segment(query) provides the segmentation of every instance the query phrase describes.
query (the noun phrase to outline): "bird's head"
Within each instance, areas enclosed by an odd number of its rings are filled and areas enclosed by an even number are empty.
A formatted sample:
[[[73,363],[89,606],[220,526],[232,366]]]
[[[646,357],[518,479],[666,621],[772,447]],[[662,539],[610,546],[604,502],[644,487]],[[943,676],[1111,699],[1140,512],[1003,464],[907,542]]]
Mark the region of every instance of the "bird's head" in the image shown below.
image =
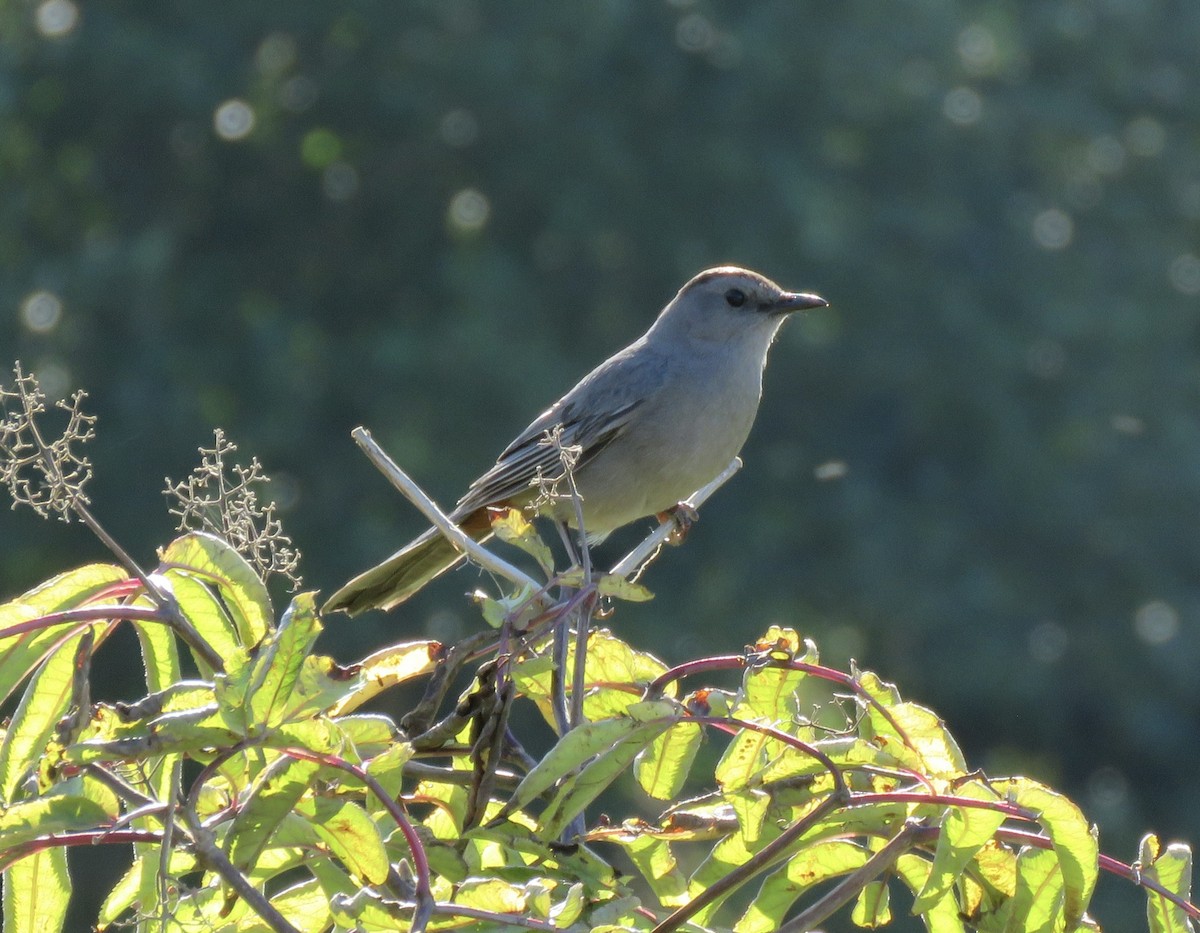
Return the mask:
[[[689,339],[707,342],[726,342],[751,334],[763,335],[768,342],[785,318],[793,312],[828,306],[826,300],[814,294],[787,291],[760,274],[735,266],[720,266],[701,272],[684,285],[662,312],[654,328],[677,339]]]

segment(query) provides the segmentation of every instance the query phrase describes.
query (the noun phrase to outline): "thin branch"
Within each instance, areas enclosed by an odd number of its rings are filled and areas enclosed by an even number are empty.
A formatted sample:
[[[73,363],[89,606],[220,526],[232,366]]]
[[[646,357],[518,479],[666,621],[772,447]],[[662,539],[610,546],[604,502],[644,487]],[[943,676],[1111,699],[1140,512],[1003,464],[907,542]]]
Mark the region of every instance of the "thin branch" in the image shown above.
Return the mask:
[[[377,444],[366,429],[360,426],[352,430],[352,436],[368,458],[409,501],[461,552],[481,567],[510,581],[518,587],[537,592],[542,586],[519,568],[497,556],[464,533],[433,501]]]
[[[881,849],[872,855],[864,865],[847,876],[824,895],[794,918],[779,927],[777,933],[806,933],[822,923],[856,896],[860,891],[890,868],[898,858],[915,845],[918,837],[924,829],[921,823],[910,820],[902,830]]]
[[[413,859],[413,868],[416,875],[416,905],[410,933],[424,933],[435,905],[431,889],[430,868],[422,841],[402,808],[388,793],[379,782],[364,769],[335,756],[316,753],[307,749],[290,747],[277,749],[280,753],[298,759],[311,761],[339,769],[354,776],[365,784],[376,796],[385,807],[405,837]]]
[[[748,860],[707,887],[688,903],[683,905],[654,928],[652,933],[669,933],[681,926],[704,907],[723,898],[753,876],[766,869],[778,859],[810,829],[830,812],[845,803],[850,795],[833,793],[818,804],[812,810],[766,845]]]

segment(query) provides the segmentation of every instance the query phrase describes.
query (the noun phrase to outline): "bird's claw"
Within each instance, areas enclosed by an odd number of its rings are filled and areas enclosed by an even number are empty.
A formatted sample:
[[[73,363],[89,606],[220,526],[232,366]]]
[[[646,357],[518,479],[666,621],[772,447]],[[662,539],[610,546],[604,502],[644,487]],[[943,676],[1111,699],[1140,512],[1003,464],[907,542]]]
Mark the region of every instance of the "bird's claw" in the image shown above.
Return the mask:
[[[679,502],[672,509],[656,515],[660,522],[672,522],[675,526],[667,538],[667,542],[673,546],[677,546],[682,543],[691,527],[698,521],[699,517],[697,510],[687,502]]]

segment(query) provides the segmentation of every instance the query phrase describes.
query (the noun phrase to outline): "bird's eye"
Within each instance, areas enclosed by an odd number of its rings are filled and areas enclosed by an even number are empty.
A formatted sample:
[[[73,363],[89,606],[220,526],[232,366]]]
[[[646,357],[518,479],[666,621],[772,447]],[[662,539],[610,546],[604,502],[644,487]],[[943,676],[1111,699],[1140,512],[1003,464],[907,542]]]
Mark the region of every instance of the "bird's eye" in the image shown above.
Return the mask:
[[[739,289],[734,288],[727,291],[724,296],[728,305],[735,308],[740,307],[745,303],[746,299],[745,293]]]

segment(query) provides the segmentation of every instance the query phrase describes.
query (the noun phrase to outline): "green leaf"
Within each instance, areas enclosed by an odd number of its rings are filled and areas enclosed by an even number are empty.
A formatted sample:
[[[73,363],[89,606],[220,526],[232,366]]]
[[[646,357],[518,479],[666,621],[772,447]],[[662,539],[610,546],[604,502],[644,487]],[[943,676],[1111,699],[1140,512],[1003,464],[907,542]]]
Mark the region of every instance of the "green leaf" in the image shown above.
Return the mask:
[[[367,768],[367,773],[378,781],[392,800],[399,796],[402,785],[404,767],[413,758],[414,750],[410,743],[396,742],[388,750],[372,759]]]
[[[683,721],[675,724],[660,735],[638,755],[635,761],[635,777],[645,792],[653,798],[661,800],[673,800],[679,795],[688,777],[703,740],[702,727],[697,723]]]
[[[459,888],[454,897],[454,903],[503,914],[525,915],[527,902],[526,893],[522,888],[498,879],[479,878],[466,880]]]
[[[312,592],[296,596],[286,611],[278,627],[259,648],[249,673],[245,697],[246,720],[249,733],[278,726],[284,719],[303,665],[321,629]]]
[[[792,855],[786,863],[766,876],[755,898],[734,926],[735,933],[773,933],[782,923],[785,915],[795,902],[814,886],[831,878],[847,874],[863,866],[870,857],[870,852],[862,846],[846,840],[830,840],[809,845]],[[699,893],[703,886],[693,877],[692,894]]]
[[[180,611],[204,641],[221,657],[226,674],[235,675],[249,663],[249,653],[231,613],[216,595],[218,588],[209,578],[196,575],[184,568],[172,568],[159,577],[167,582]],[[203,658],[196,657],[196,662],[204,676],[212,676]]]
[[[1064,927],[1064,884],[1059,860],[1053,851],[1028,847],[1021,850],[1017,858],[1017,884],[1005,933],[1056,933]]]
[[[493,515],[491,521],[492,529],[499,540],[517,547],[531,556],[536,560],[544,574],[548,576],[552,574],[554,564],[552,552],[538,534],[534,526],[519,509],[511,508],[501,514]]]
[[[3,930],[9,933],[54,933],[63,929],[71,890],[65,848],[55,847],[32,854],[10,865],[5,871],[3,887]]]
[[[245,871],[254,866],[270,837],[281,822],[311,788],[312,780],[320,767],[318,763],[281,756],[263,771],[245,799],[241,801],[225,841],[225,848],[231,862],[240,870]]]
[[[70,638],[44,661],[28,685],[20,703],[9,724],[0,747],[0,801],[6,803],[15,800],[18,786],[29,773],[36,769],[59,720],[66,714],[74,698],[77,653],[84,635],[79,634]]]
[[[690,900],[686,878],[679,867],[669,843],[648,833],[635,833],[622,836],[615,840],[621,844],[638,870],[645,879],[661,905],[665,907],[679,907]]]
[[[272,896],[271,903],[299,933],[322,933],[330,928],[333,921],[328,898],[317,878],[312,878],[294,885]],[[236,926],[236,933],[273,933],[272,928],[257,915],[249,915]]]
[[[161,572],[166,572],[173,567],[186,569],[196,576],[215,584],[236,625],[242,646],[249,650],[259,644],[271,626],[272,612],[267,588],[252,566],[227,542],[207,532],[191,532],[176,539],[160,552]]]
[[[997,810],[952,806],[946,810],[942,820],[934,859],[928,880],[913,904],[913,913],[922,914],[949,893],[966,867],[985,844],[990,841],[1005,819],[1005,815]],[[956,795],[976,800],[996,802],[1001,799],[993,789],[978,781],[971,781],[956,788]]]
[[[297,811],[309,818],[313,830],[352,873],[374,884],[382,883],[389,874],[389,862],[383,842],[375,825],[362,807],[348,800],[322,798],[315,800],[302,800]]]
[[[323,655],[310,655],[304,657],[287,701],[283,703],[282,712],[276,714],[284,720],[296,720],[339,708],[348,691],[353,689],[359,678],[353,666],[343,667],[331,658]]]
[[[570,885],[564,898],[553,906],[548,917],[557,929],[567,929],[576,923],[582,916],[586,903],[583,883],[576,882]]]
[[[180,655],[175,635],[169,627],[163,624],[143,622],[133,622],[140,644],[146,677],[147,693],[156,693],[164,690],[181,679]]]
[[[944,897],[931,905],[921,916],[927,933],[967,933],[956,899],[952,897]],[[924,889],[928,882],[931,864],[920,856],[910,852],[901,855],[892,868],[914,894]]]
[[[748,846],[753,846],[761,838],[764,822],[773,802],[771,795],[759,789],[744,789],[738,792],[724,794],[725,799],[737,816],[740,834]]]
[[[891,755],[897,764],[933,777],[953,780],[966,772],[965,760],[957,744],[935,712],[913,703],[903,702],[887,708],[886,715],[873,705],[867,705],[868,716],[863,725],[863,736],[885,752]]]
[[[644,720],[681,715],[677,705],[667,700],[637,702],[629,707],[625,716],[584,723],[568,732],[555,745],[520,782],[505,810],[509,812],[526,806],[558,781],[594,757],[611,750],[619,743],[645,728]],[[670,720],[655,724],[656,729],[664,729],[670,724]]]
[[[888,925],[892,918],[889,902],[889,894],[886,881],[876,881],[867,884],[859,894],[851,914],[852,922],[859,927],[872,929]]]
[[[597,591],[600,595],[632,602],[645,602],[654,598],[654,594],[642,584],[631,581],[624,577],[612,574],[606,574],[601,576],[597,582]]]
[[[432,671],[446,650],[441,643],[433,640],[423,640],[390,646],[367,657],[357,667],[357,677],[344,696],[330,711],[331,715],[338,716],[351,712],[386,690]]]
[[[1192,854],[1190,847],[1181,843],[1173,843],[1162,849],[1157,838],[1151,835],[1143,838],[1140,848],[1139,862],[1142,876],[1156,881],[1166,889],[1186,901],[1191,901]],[[1186,912],[1179,906],[1154,891],[1147,889],[1147,921],[1151,933],[1192,933],[1193,927]]]
[[[640,724],[603,753],[592,759],[576,774],[568,776],[541,816],[538,833],[543,839],[556,836],[618,777],[627,770],[638,753],[674,721],[674,717],[665,717]],[[647,701],[646,705],[657,704],[663,701]]]
[[[157,883],[159,875],[161,847],[140,843],[134,850],[139,853],[130,868],[122,878],[110,891],[101,907],[97,921],[97,929],[104,930],[116,923],[124,913],[135,905],[143,915],[153,915],[158,905]],[[171,854],[167,871],[174,878],[195,870],[195,858],[190,854],[175,848]]]
[[[0,605],[0,630],[50,614],[90,604],[99,605],[116,604],[118,598],[110,597],[97,601],[100,595],[115,584],[128,579],[128,572],[119,566],[108,564],[91,564],[59,575],[10,602]],[[65,635],[69,627],[79,623],[62,624],[0,639],[0,702],[6,700],[23,680],[30,675],[44,657]]]
[[[344,736],[354,747],[358,760],[366,760],[384,753],[401,741],[401,734],[392,720],[383,714],[369,713],[360,713],[346,716],[339,716],[333,721]]]
[[[1095,886],[1099,870],[1099,848],[1096,834],[1078,807],[1065,796],[1027,778],[1016,778],[1006,781],[992,781],[993,788],[1020,806],[1036,812],[1038,821],[1049,837],[1061,868],[1064,891],[1064,913],[1068,927],[1078,923],[1085,912]]]
[[[15,847],[41,836],[56,833],[89,830],[106,826],[111,822],[111,816],[103,804],[85,794],[55,794],[13,804],[0,812],[0,868],[10,864]]]
[[[587,692],[584,702],[584,714],[587,719],[597,721],[619,715],[644,693],[645,687],[668,669],[660,660],[645,652],[637,651],[606,629],[600,628],[589,632],[586,675]],[[555,722],[550,697],[552,663],[548,653],[517,663],[513,669],[514,682],[519,692],[534,702],[547,722],[553,726]],[[569,644],[567,682],[572,683],[575,645],[573,638]],[[667,694],[674,696],[674,684]]]

